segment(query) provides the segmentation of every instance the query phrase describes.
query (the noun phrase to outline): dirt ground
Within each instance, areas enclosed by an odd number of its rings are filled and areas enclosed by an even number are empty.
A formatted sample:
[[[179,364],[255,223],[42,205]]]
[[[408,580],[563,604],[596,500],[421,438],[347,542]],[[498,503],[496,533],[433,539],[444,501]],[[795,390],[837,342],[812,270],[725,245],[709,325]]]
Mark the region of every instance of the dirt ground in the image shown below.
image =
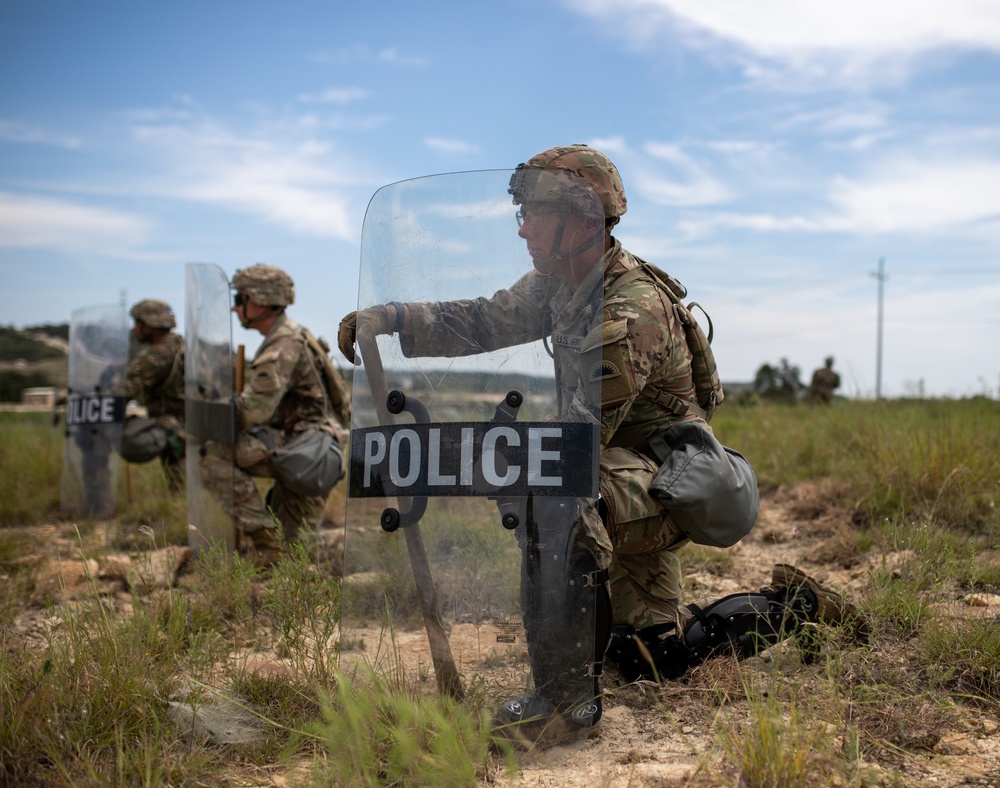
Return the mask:
[[[600,734],[592,739],[519,756],[517,775],[507,774],[500,764],[483,782],[499,786],[696,786],[741,785],[714,728],[719,713],[730,719],[744,719],[746,706],[741,683],[749,671],[768,671],[809,682],[822,671],[822,662],[805,666],[792,647],[766,653],[740,669],[728,660],[712,660],[680,680],[660,688],[648,683],[625,684],[612,668],[604,678],[604,715]],[[855,555],[844,549],[844,534],[854,528],[849,512],[822,502],[831,499],[819,485],[804,484],[792,489],[781,489],[764,495],[760,518],[752,534],[714,563],[686,576],[686,602],[759,588],[768,582],[773,564],[780,562],[795,564],[822,582],[844,589],[850,597],[863,598],[872,568],[899,565],[906,556],[877,554]],[[1000,786],[1000,715],[970,703],[947,717],[955,726],[924,731],[921,748],[871,748],[857,765],[867,785],[960,786]],[[1000,597],[957,593],[944,612],[956,616],[983,616],[1000,624]],[[420,666],[421,681],[433,683],[431,660],[422,631],[397,634],[397,645],[408,664]],[[470,626],[455,626],[450,633],[451,648],[459,665],[480,648],[480,634]],[[44,627],[44,611],[27,612],[14,622],[18,632],[35,637]],[[283,775],[270,774],[274,785],[295,785],[294,772]],[[71,597],[83,581],[63,578],[65,593]],[[58,548],[55,535],[65,527],[38,526],[53,536],[47,543]],[[53,560],[52,572],[83,571]],[[166,555],[162,572],[169,575],[172,555]],[[898,658],[875,651],[871,659]],[[127,555],[120,573],[127,573]],[[891,775],[905,774],[901,782]]]
[[[706,663],[680,682],[668,684],[663,691],[640,684],[624,685],[612,668],[604,684],[607,693],[601,734],[578,749],[564,748],[525,756],[516,779],[500,778],[497,784],[507,786],[694,786],[741,785],[711,725],[716,712],[738,720],[746,708],[739,670],[729,661],[716,660]],[[850,512],[816,503],[827,498],[812,484],[802,484],[793,489],[779,490],[763,497],[760,518],[751,535],[727,552],[736,562],[719,575],[707,570],[686,577],[687,601],[755,589],[767,583],[774,563],[793,563],[824,583],[844,590],[850,598],[861,599],[868,585],[869,571],[884,562],[890,567],[904,560],[905,555],[850,555],[842,550],[842,535],[852,528]],[[949,786],[1000,786],[1000,719],[973,705],[955,712],[956,729],[935,731],[918,755],[886,751],[884,768],[876,756],[858,766],[867,776],[866,785]],[[822,670],[821,664],[804,665],[793,647],[759,656],[749,668],[803,678]],[[1000,624],[1000,596],[986,600],[957,597],[948,613],[958,616],[983,615]],[[720,690],[729,691],[730,702],[720,710],[715,709]],[[906,775],[901,784],[891,780],[891,771]]]
[[[599,735],[592,739],[520,755],[516,777],[499,770],[488,781],[499,786],[593,787],[598,786],[741,786],[738,775],[727,757],[714,726],[720,713],[726,721],[746,719],[747,705],[742,683],[755,673],[778,673],[791,681],[802,680],[807,689],[823,669],[822,662],[804,665],[795,647],[787,643],[739,666],[729,660],[711,660],[680,680],[660,688],[650,683],[626,684],[612,666],[603,678],[604,714]],[[903,565],[907,555],[856,554],[845,547],[853,542],[844,536],[853,529],[850,512],[826,504],[832,495],[820,485],[805,484],[764,495],[760,517],[752,534],[735,547],[719,552],[720,560],[686,576],[686,602],[701,602],[768,584],[774,563],[790,563],[857,600],[864,597],[871,569]],[[947,786],[1000,786],[1000,717],[971,704],[948,715],[955,728],[941,729],[938,717],[902,736],[907,741],[920,741],[920,746],[906,752],[889,745],[858,761],[856,774],[864,774],[863,785]],[[944,613],[958,617],[983,616],[1000,624],[1000,596],[957,594]],[[474,662],[482,637],[472,626],[455,626],[448,635],[456,663]],[[432,661],[422,631],[401,634],[396,643],[410,664],[420,664],[426,677]],[[901,660],[897,652],[880,653],[876,645],[872,659]],[[906,775],[900,782],[893,775]]]

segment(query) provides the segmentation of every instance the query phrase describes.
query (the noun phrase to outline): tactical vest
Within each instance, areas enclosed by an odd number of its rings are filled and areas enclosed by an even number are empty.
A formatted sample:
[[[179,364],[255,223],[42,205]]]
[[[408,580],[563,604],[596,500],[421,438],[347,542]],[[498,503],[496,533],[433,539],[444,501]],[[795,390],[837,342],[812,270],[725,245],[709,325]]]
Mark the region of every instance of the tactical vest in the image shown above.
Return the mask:
[[[635,258],[640,265],[620,275],[611,282],[605,293],[605,300],[627,284],[641,278],[648,278],[667,295],[673,305],[675,314],[684,329],[685,340],[692,357],[692,374],[696,395],[697,403],[693,403],[663,389],[654,388],[653,399],[680,417],[692,412],[709,421],[724,399],[724,394],[711,344],[713,329],[711,318],[700,304],[693,302],[685,306],[681,300],[687,296],[687,290],[680,282],[657,267],[639,258]],[[696,307],[701,310],[708,322],[708,335],[703,331],[691,311]]]

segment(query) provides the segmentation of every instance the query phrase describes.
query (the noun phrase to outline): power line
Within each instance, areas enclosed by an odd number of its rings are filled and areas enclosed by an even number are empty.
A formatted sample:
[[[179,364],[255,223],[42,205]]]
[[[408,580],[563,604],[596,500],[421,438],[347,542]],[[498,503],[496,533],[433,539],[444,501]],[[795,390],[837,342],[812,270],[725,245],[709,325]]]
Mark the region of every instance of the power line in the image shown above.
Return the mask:
[[[876,389],[875,400],[881,399],[882,365],[883,330],[883,315],[884,283],[887,277],[884,272],[884,257],[879,259],[878,272],[872,274],[878,281],[877,335],[876,370]]]
[[[902,274],[906,275],[921,274],[931,274],[936,275],[940,274],[953,275],[989,275],[1000,274],[1000,268],[971,268],[965,269],[943,268],[906,268],[902,269],[894,269],[894,275]]]

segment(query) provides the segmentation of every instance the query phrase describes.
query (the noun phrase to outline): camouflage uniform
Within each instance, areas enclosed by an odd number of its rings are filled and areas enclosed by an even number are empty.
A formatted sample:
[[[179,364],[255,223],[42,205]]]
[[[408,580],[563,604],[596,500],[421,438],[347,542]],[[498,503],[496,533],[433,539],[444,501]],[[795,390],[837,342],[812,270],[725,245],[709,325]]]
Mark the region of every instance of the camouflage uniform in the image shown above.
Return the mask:
[[[185,455],[184,420],[185,416],[184,367],[185,342],[182,336],[171,331],[159,342],[143,344],[138,352],[130,358],[126,371],[126,399],[139,401],[146,407],[149,420],[166,434],[166,446],[159,457],[171,489],[179,489],[183,481],[182,461]],[[135,320],[155,329],[171,330],[176,324],[172,311],[166,303],[153,299],[145,299],[132,307],[130,314]]]
[[[687,541],[659,503],[648,494],[648,486],[659,465],[644,441],[649,432],[683,420],[654,397],[664,390],[692,403],[696,402],[689,349],[669,298],[647,276],[641,276],[613,293],[604,304],[602,316],[588,314],[581,298],[603,279],[606,292],[617,277],[640,265],[613,237],[611,247],[589,281],[577,291],[556,279],[529,272],[510,288],[485,299],[437,304],[406,304],[409,326],[399,338],[404,354],[412,356],[454,356],[454,336],[462,336],[473,346],[467,352],[489,351],[551,336],[559,391],[560,418],[590,420],[599,406],[601,443],[600,486],[607,524],[591,506],[585,513],[581,543],[597,557],[599,567],[610,569],[614,619],[640,627],[676,620],[676,608],[681,592],[681,570],[675,551]],[[599,374],[599,387],[580,385]],[[704,421],[691,413],[682,419]],[[440,331],[443,322],[453,328]]]
[[[814,371],[808,390],[808,395],[810,400],[824,404],[829,404],[833,398],[834,390],[840,386],[840,376],[832,369],[833,359],[828,357],[825,362],[825,366]]]
[[[324,360],[319,356],[326,351],[307,329],[282,312],[270,328],[250,364],[244,389],[235,399],[236,416],[239,433],[231,456],[227,446],[211,443],[203,460],[205,482],[218,493],[224,509],[229,509],[228,494],[232,483],[233,518],[238,530],[247,535],[275,527],[275,518],[280,523],[286,540],[294,542],[304,521],[314,528],[318,527],[325,501],[325,496],[303,497],[291,491],[275,477],[270,464],[271,451],[284,445],[305,429],[318,426],[331,432],[344,444],[347,434],[342,422],[349,422],[348,398],[342,382],[324,372]],[[275,478],[265,500],[261,499],[253,477]]]

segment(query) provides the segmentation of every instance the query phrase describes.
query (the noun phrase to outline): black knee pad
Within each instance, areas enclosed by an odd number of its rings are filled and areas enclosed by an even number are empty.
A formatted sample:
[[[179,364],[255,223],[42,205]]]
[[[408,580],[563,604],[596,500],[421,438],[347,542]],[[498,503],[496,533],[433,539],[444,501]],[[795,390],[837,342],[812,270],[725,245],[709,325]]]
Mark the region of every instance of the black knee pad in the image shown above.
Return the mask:
[[[637,629],[624,625],[613,625],[608,659],[617,665],[626,679],[633,682],[636,678],[675,679],[710,657],[728,655],[741,659],[756,655],[766,648],[800,632],[815,616],[816,600],[809,589],[799,589],[791,597],[783,589],[753,594],[745,593],[727,596],[703,609],[695,605],[686,606],[693,616],[680,635],[673,623]],[[813,654],[804,652],[803,656],[807,658]]]
[[[678,678],[697,663],[695,655],[678,635],[676,626],[673,622],[637,630],[629,625],[620,624],[612,626],[610,644],[607,654],[607,660],[616,665],[625,680],[631,682],[640,678],[673,680]]]

